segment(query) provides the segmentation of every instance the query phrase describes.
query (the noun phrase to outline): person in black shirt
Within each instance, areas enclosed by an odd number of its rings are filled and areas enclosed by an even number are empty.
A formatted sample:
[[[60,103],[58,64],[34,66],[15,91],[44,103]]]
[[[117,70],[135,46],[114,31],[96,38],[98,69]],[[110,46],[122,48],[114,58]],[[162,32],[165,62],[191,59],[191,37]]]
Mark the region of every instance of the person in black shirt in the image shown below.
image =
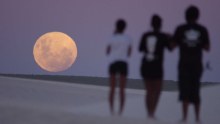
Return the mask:
[[[199,17],[199,12],[198,8],[194,6],[190,6],[185,12],[185,16],[187,23],[181,25],[176,28],[174,35],[174,42],[179,48],[179,57],[180,55],[178,67],[179,93],[179,99],[182,103],[183,118],[183,122],[187,120],[187,116],[188,108],[189,103],[193,103],[193,104],[195,108],[196,122],[200,122],[199,114],[200,112],[200,81],[202,74],[203,70],[202,63],[202,54],[203,50],[209,51],[210,47],[209,38],[207,30],[205,27],[197,23],[197,21]]]
[[[146,89],[147,90],[146,95],[146,106],[148,113],[148,117],[154,119],[154,115],[157,105],[159,99],[162,86],[163,74],[163,67],[164,49],[166,48],[170,48],[169,46],[170,36],[164,33],[160,32],[162,20],[158,15],[154,15],[152,16],[151,25],[154,31],[150,31],[143,34],[140,42],[139,51],[143,53],[142,63],[141,66],[141,75],[144,80]]]

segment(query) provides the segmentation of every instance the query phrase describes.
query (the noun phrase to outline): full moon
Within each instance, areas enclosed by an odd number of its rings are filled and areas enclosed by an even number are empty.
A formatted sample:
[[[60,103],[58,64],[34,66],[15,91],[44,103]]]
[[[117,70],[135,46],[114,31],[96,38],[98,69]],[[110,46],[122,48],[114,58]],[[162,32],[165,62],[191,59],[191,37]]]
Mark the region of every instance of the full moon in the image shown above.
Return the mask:
[[[49,32],[39,37],[36,42],[34,46],[33,51],[34,58],[37,64],[44,70],[51,72],[59,72],[64,71],[71,67],[73,63],[74,63],[77,56],[77,47],[74,40],[66,34],[61,32]]]

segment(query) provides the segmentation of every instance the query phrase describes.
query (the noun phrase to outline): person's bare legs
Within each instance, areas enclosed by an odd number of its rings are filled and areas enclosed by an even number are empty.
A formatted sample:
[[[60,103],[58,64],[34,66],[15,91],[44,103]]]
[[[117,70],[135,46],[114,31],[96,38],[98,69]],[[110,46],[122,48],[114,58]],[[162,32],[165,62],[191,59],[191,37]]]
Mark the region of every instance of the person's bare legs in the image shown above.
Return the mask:
[[[154,89],[154,95],[155,93],[154,97],[155,97],[153,105],[154,105],[153,108],[153,116],[155,112],[157,107],[161,92],[162,86],[162,80],[160,79],[156,80],[154,82],[155,85],[154,86],[155,91]]]
[[[153,91],[151,84],[152,84],[151,80],[145,80],[146,95],[145,101],[146,100],[145,102],[148,114],[148,117],[153,118],[153,113],[152,110],[153,112],[152,107],[153,109],[152,105],[153,97],[152,93],[153,95],[152,91],[153,93],[152,89]]]
[[[188,112],[189,101],[187,100],[183,100],[182,103],[182,112],[183,116],[182,114],[183,117],[181,121],[184,122],[188,121],[187,120]]]
[[[114,74],[111,74],[110,77],[110,89],[109,98],[109,102],[111,114],[114,114],[114,101],[115,91],[116,77]]]
[[[126,76],[124,75],[120,75],[120,109],[119,114],[121,115],[123,111],[125,102],[125,94],[126,80]]]
[[[155,119],[155,115],[154,115],[156,110],[160,95],[161,91],[162,84],[162,80],[146,80],[146,87],[147,91],[146,100],[146,105],[148,113],[149,118],[151,118]]]
[[[194,106],[195,112],[196,122],[199,123],[200,123],[200,103],[195,103]]]
[[[197,123],[201,123],[200,116],[200,105],[201,107],[200,94],[199,96],[200,92],[200,87],[201,83],[200,85],[200,79],[195,79],[194,83],[195,82],[197,82],[193,85],[195,86],[193,87],[195,92],[194,95],[196,96],[195,99],[196,102],[192,104],[194,105],[195,117]]]

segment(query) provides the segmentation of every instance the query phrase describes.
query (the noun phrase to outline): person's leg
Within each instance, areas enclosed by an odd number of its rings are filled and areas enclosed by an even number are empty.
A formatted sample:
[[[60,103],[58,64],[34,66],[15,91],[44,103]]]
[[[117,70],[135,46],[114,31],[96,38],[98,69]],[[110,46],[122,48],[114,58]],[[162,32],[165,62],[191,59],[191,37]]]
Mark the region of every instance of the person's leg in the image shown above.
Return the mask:
[[[188,100],[184,100],[183,102],[182,100],[182,118],[183,116],[182,121],[185,122],[187,121],[188,111],[189,101]]]
[[[195,118],[196,122],[200,123],[198,122],[200,122],[200,108],[201,104],[200,91],[200,85],[201,85],[200,81],[202,74],[202,67],[201,65],[199,66],[195,69],[193,70],[195,71],[192,80],[193,78],[192,83],[192,91],[193,95],[192,93],[193,98],[194,108],[195,114]]]
[[[200,100],[201,102],[200,97],[200,83],[198,80],[195,84],[194,89],[193,87],[194,91],[194,96],[193,94],[194,98],[194,106],[195,116],[196,122],[200,122],[200,107],[201,105]]]
[[[110,89],[109,98],[109,102],[111,114],[115,113],[114,112],[114,98],[115,90],[116,78],[115,74],[111,74],[110,77]]]
[[[152,80],[145,80],[146,92],[146,106],[148,114],[149,119],[150,118],[154,118],[154,106],[155,96],[153,86]]]
[[[153,101],[152,106],[153,104],[152,111],[153,117],[155,114],[155,112],[157,107],[161,92],[162,86],[162,80],[160,79],[153,81]]]
[[[194,104],[195,112],[196,122],[200,122],[200,103],[196,103]]]
[[[186,122],[187,121],[188,113],[189,100],[190,92],[190,84],[191,86],[190,82],[191,84],[190,79],[191,81],[189,71],[186,69],[189,69],[185,67],[181,67],[180,69],[179,67],[179,74],[178,78],[179,82],[178,81],[179,95],[179,100],[181,101],[182,107],[181,106],[182,112],[182,117],[181,121],[184,122]]]
[[[123,111],[125,102],[125,94],[126,80],[126,76],[122,74],[121,76],[120,74],[120,109],[119,114],[121,115]]]
[[[194,90],[193,95],[192,93],[193,98],[192,96],[192,101],[194,106],[195,118],[196,122],[200,122],[200,99],[199,92],[199,88],[197,87],[198,88],[193,88]]]

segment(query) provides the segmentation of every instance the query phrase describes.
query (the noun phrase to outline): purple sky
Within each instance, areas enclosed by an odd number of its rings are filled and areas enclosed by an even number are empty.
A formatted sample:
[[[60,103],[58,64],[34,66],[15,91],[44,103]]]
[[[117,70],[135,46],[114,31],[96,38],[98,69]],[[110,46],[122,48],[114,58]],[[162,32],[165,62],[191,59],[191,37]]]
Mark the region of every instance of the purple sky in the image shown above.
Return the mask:
[[[0,22],[0,39],[1,43],[0,52],[0,73],[38,74],[74,75],[77,76],[93,76],[104,77],[108,76],[107,69],[107,65],[105,53],[106,43],[113,31],[116,19],[123,18],[127,21],[128,27],[126,31],[133,39],[133,53],[130,62],[130,69],[129,78],[140,78],[140,74],[139,72],[141,56],[137,50],[140,38],[144,31],[151,30],[149,25],[151,15],[155,13],[159,14],[163,19],[163,31],[173,33],[176,26],[181,23],[185,22],[184,17],[184,12],[187,7],[192,4],[198,6],[201,12],[201,16],[199,22],[207,27],[209,31],[212,51],[208,54],[205,54],[204,61],[210,61],[213,68],[213,71],[205,71],[203,77],[203,81],[209,81],[220,82],[220,67],[218,58],[219,58],[220,35],[219,34],[220,30],[219,21],[220,23],[219,8],[220,3],[219,0],[145,0],[0,0],[0,13],[1,17]],[[52,31],[59,31],[67,34],[75,40],[78,48],[78,55],[75,64],[69,69],[63,72],[55,73],[50,73],[43,70],[35,63],[32,52],[34,44],[38,37],[43,34]],[[165,79],[170,80],[176,80],[177,74],[178,50],[171,53],[166,52],[164,65],[165,69]]]

